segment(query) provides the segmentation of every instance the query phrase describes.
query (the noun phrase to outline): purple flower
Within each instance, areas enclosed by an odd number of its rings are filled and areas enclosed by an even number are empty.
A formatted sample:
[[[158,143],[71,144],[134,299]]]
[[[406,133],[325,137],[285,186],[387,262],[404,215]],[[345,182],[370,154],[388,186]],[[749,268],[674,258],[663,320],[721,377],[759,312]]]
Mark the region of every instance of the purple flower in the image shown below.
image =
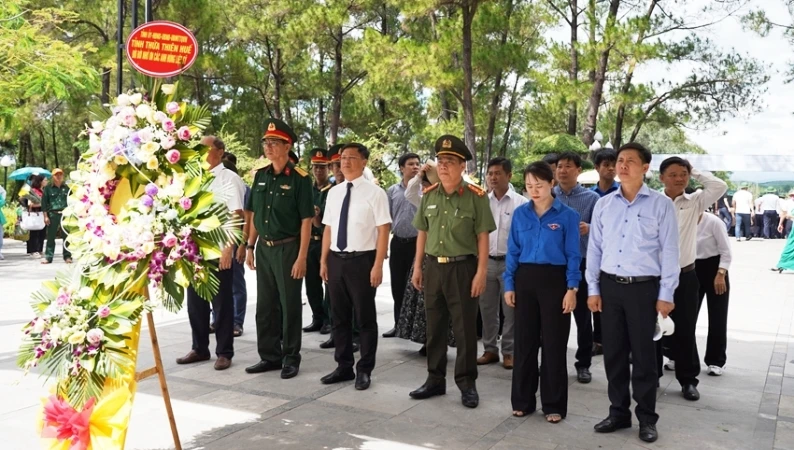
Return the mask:
[[[192,200],[188,197],[182,197],[179,201],[180,207],[184,210],[186,211],[190,209],[192,205]]]
[[[145,193],[151,197],[155,197],[157,194],[159,190],[156,184],[152,183],[149,183],[145,188]]]
[[[166,258],[166,257],[165,253],[161,251],[158,251],[154,253],[153,258],[157,263],[162,263]]]
[[[140,200],[141,204],[147,208],[151,208],[153,205],[154,201],[152,197],[148,195],[143,195]]]

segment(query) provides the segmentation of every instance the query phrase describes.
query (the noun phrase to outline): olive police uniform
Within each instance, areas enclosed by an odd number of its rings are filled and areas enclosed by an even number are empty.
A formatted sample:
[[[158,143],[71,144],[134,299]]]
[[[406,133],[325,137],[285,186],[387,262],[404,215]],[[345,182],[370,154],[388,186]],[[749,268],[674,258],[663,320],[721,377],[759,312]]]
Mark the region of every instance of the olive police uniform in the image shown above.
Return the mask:
[[[42,206],[42,211],[46,214],[49,219],[49,224],[46,230],[46,245],[45,258],[48,262],[52,262],[55,250],[55,240],[59,231],[61,231],[62,210],[67,206],[67,200],[69,193],[69,189],[65,182],[56,187],[54,183],[48,185],[43,189]],[[71,260],[71,253],[67,250],[66,239],[66,233],[62,231],[63,243],[63,256],[64,260]],[[56,169],[54,173],[58,172],[63,173],[62,169]]]
[[[490,233],[496,229],[486,193],[478,186],[463,181],[453,193],[447,193],[439,182],[425,189],[420,206],[413,222],[416,229],[427,233],[425,248],[424,293],[427,321],[427,347],[428,371],[427,386],[437,386],[445,383],[447,359],[447,337],[450,318],[457,347],[457,354],[454,373],[457,386],[463,391],[474,388],[477,375],[477,341],[476,326],[478,311],[478,298],[471,298],[472,281],[477,271],[478,255],[477,237],[481,233]],[[471,160],[471,154],[462,141],[454,136],[442,136],[436,143],[436,155],[452,154],[465,160]]]
[[[302,280],[292,278],[291,271],[299,253],[301,221],[314,216],[311,180],[307,173],[289,161],[281,173],[276,174],[270,164],[256,172],[246,210],[253,212],[253,224],[259,235],[255,253],[257,278],[257,302],[256,315],[258,352],[262,362],[298,367],[300,363],[302,312],[301,288]],[[276,119],[269,119],[267,130],[263,138],[279,138],[293,144],[296,138],[289,126]]]
[[[320,264],[322,249],[322,238],[325,226],[321,223],[319,227],[312,226],[307,263],[307,271],[305,280],[306,292],[313,317],[312,324],[303,331],[318,331],[320,326],[329,325],[329,317],[324,308],[324,295],[323,282],[320,276]],[[315,183],[312,188],[313,196],[313,205],[320,210],[320,218],[322,218],[325,208],[326,199],[328,192],[333,185],[327,181],[325,186],[319,186]],[[327,166],[328,162],[325,149],[316,148],[311,151],[311,164]]]

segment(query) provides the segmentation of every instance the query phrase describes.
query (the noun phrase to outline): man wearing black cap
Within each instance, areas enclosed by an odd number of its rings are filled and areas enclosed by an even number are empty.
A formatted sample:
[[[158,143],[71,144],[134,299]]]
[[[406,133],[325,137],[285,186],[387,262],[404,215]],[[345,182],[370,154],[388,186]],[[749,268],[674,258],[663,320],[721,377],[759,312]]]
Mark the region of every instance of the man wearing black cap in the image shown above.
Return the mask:
[[[424,290],[427,320],[428,377],[424,385],[409,394],[412,398],[423,399],[446,393],[447,334],[450,318],[457,345],[457,355],[455,367],[455,381],[462,393],[462,405],[472,408],[478,407],[479,397],[476,389],[477,369],[477,346],[476,325],[478,310],[478,298],[485,288],[489,253],[489,235],[496,227],[485,191],[464,181],[462,176],[468,160],[472,159],[471,153],[462,141],[455,136],[445,135],[438,139],[435,146],[440,182],[426,189],[413,224],[418,231],[417,246],[412,283],[418,290]],[[422,261],[426,261],[425,273],[422,272]]]
[[[309,255],[307,263],[307,272],[305,280],[306,292],[313,316],[312,323],[303,329],[304,332],[317,332],[325,328],[330,332],[330,321],[323,307],[324,295],[323,282],[320,276],[320,260],[322,248],[322,237],[324,226],[322,222],[326,199],[328,192],[332,186],[328,179],[328,163],[325,149],[316,148],[311,151],[312,172],[315,179],[313,190],[314,216],[312,220],[312,226],[311,241],[309,245]]]
[[[296,140],[295,134],[288,125],[277,119],[269,119],[263,141],[265,155],[272,163],[257,171],[246,210],[251,212],[246,219],[254,225],[246,227],[250,233],[247,239],[247,265],[252,270],[257,270],[257,309],[256,313],[258,353],[261,361],[245,369],[249,373],[259,373],[282,368],[281,377],[285,379],[298,375],[300,361],[302,309],[301,292],[302,279],[306,272],[308,249],[311,233],[311,223],[314,216],[311,181],[307,173],[288,160],[288,154]]]

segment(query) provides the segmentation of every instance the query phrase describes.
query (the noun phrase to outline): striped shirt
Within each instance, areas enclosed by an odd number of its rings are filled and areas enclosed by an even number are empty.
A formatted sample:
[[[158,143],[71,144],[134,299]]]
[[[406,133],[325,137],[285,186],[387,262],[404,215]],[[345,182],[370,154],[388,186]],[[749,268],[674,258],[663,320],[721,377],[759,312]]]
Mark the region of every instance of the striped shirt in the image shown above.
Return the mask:
[[[553,187],[553,192],[563,205],[568,206],[578,213],[581,221],[590,224],[594,208],[596,203],[601,197],[596,192],[583,187],[578,183],[569,193],[565,193],[559,185]],[[588,246],[589,234],[580,235],[580,251],[583,257],[586,255]]]

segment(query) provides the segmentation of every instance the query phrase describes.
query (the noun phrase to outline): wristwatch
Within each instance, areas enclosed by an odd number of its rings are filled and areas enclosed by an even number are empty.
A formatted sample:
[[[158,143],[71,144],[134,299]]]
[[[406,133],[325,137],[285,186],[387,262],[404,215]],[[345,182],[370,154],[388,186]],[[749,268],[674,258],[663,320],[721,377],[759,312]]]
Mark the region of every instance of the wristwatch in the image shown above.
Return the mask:
[[[255,249],[255,245],[249,244],[248,245],[247,243],[246,248],[251,250]]]
[[[722,268],[721,267],[718,271],[718,274],[723,276],[727,274],[729,272],[726,269]]]
[[[578,287],[568,287],[567,289],[570,291],[577,292],[579,291]]]

